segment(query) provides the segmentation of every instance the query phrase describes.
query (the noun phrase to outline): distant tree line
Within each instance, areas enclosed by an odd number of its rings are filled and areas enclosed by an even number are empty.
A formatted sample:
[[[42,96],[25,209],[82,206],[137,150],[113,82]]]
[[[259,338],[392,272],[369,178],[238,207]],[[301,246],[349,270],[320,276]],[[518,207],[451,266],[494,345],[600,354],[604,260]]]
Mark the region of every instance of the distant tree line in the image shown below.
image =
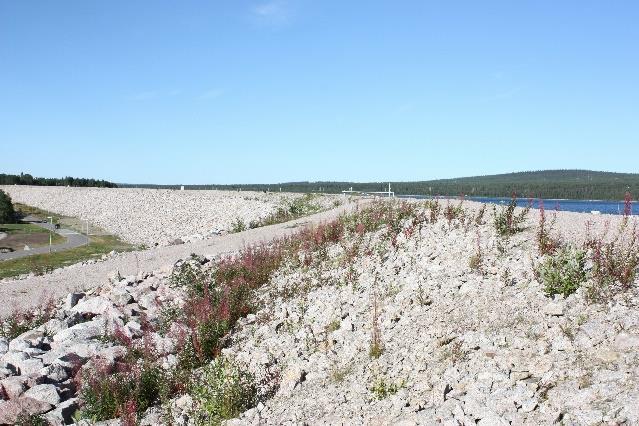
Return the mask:
[[[391,182],[391,190],[398,195],[457,196],[509,197],[513,194],[523,198],[589,199],[606,200],[623,200],[626,192],[630,192],[636,198],[639,194],[639,174],[602,172],[583,170],[550,170],[546,171],[521,172],[505,174],[425,181],[409,182]],[[295,182],[268,184],[204,185],[184,185],[185,189],[203,189],[259,191],[310,192],[337,193],[351,188],[356,191],[387,191],[388,182],[367,182],[369,183],[324,181],[322,182]],[[133,187],[179,189],[181,185],[132,185],[120,184],[121,187]]]
[[[33,175],[21,173],[20,175],[0,174],[0,184],[5,185],[23,185],[46,186],[63,186],[86,187],[101,187],[114,188],[118,186],[114,183],[102,180],[68,177],[60,178],[51,178],[33,177]]]

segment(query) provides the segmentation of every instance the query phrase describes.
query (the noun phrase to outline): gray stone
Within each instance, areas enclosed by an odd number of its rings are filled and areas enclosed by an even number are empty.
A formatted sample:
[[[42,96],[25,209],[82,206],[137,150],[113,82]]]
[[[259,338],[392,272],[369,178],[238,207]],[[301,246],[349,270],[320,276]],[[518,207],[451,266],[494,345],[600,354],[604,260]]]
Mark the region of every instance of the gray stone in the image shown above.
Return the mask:
[[[499,416],[495,415],[490,415],[488,416],[483,418],[477,422],[477,425],[482,426],[499,426],[503,425],[505,426],[511,424],[503,418]]]
[[[37,415],[45,413],[53,408],[49,403],[22,396],[17,399],[6,401],[0,405],[0,424],[15,424],[20,415]]]
[[[282,377],[280,384],[280,390],[286,393],[290,393],[292,391],[298,386],[305,381],[306,376],[306,372],[300,365],[296,364],[290,366],[283,372]]]
[[[42,369],[39,373],[46,377],[46,381],[50,383],[58,383],[63,382],[69,378],[69,373],[67,370],[67,368],[59,363],[54,363]]]
[[[115,288],[108,294],[108,298],[117,306],[124,306],[134,301],[133,296],[129,292],[124,289],[119,288]]]
[[[84,315],[88,314],[99,315],[104,314],[108,310],[113,307],[113,303],[101,295],[96,297],[86,298],[82,300],[70,310]]]
[[[27,388],[26,383],[27,379],[23,376],[12,376],[4,379],[0,381],[0,385],[4,388],[6,395],[11,399],[16,399],[25,392]]]
[[[60,402],[60,397],[57,390],[55,386],[51,384],[41,384],[33,387],[25,392],[24,395],[39,401],[45,402],[55,406]]]
[[[615,339],[615,345],[618,349],[622,350],[626,350],[639,348],[639,335],[623,332],[624,333],[619,333]]]
[[[76,306],[79,301],[85,297],[85,293],[71,293],[67,295],[65,302],[65,310],[70,310]]]
[[[127,317],[135,317],[139,316],[142,310],[141,310],[140,306],[136,303],[132,303],[122,307],[122,313]]]
[[[153,426],[158,425],[163,423],[163,413],[161,409],[157,407],[151,407],[145,412],[139,426]]]
[[[0,356],[4,355],[9,349],[9,344],[6,338],[0,338]]]
[[[159,310],[160,306],[156,299],[156,295],[153,293],[149,293],[151,294],[146,294],[140,297],[137,301],[138,305],[147,310],[153,312]]]
[[[523,413],[528,413],[534,410],[537,406],[537,400],[533,398],[531,398],[522,402],[522,403],[520,411],[525,412]]]
[[[45,323],[44,325],[39,328],[45,330],[47,336],[51,336],[56,334],[60,331],[69,327],[67,322],[61,319],[53,318]]]
[[[16,351],[20,351],[30,347],[39,347],[43,344],[44,340],[44,331],[36,329],[30,330],[24,333],[12,340],[9,344],[9,350]]]
[[[53,336],[54,348],[71,341],[88,340],[104,334],[106,330],[106,321],[100,317],[89,322],[81,323],[60,331]]]
[[[13,375],[14,373],[11,369],[3,367],[1,367],[0,370],[0,380]]]
[[[142,337],[143,333],[140,323],[139,323],[135,321],[129,321],[125,326],[125,332],[129,337],[136,338]]]
[[[550,302],[545,305],[543,309],[544,313],[547,315],[556,316],[560,316],[564,315],[564,308],[563,303],[556,301],[552,302]]]
[[[36,373],[44,367],[44,364],[42,360],[38,358],[32,358],[30,359],[26,359],[21,361],[17,363],[16,367],[18,367],[20,374],[25,375],[30,375],[28,374]]]
[[[39,356],[45,353],[46,351],[43,350],[38,348],[30,347],[25,349],[24,348],[23,352],[31,357],[31,358]]]
[[[51,426],[58,426],[70,424],[73,422],[73,416],[79,408],[79,401],[76,397],[63,402],[60,404],[53,410],[49,412],[45,415],[45,419],[48,421]]]

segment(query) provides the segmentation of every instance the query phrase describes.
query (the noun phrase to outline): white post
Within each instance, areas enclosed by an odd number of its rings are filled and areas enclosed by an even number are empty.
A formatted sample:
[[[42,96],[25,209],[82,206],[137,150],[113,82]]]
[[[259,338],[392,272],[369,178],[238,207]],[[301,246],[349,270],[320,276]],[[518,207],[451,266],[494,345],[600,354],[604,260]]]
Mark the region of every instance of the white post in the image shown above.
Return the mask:
[[[50,229],[49,247],[49,253],[51,253],[52,247],[52,229]],[[52,216],[49,216],[48,218],[50,221],[50,225],[53,225],[52,218]]]

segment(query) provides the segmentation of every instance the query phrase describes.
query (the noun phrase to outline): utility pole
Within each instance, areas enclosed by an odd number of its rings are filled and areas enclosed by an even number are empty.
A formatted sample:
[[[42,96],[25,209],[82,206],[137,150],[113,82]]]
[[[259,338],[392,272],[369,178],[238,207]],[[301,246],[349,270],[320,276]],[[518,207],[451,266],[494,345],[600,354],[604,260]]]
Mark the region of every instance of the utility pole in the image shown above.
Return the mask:
[[[51,253],[52,249],[52,229],[50,229],[49,240],[49,253]],[[53,220],[52,216],[50,216],[47,218],[51,221],[50,222],[51,227],[53,227],[53,223],[52,218]]]

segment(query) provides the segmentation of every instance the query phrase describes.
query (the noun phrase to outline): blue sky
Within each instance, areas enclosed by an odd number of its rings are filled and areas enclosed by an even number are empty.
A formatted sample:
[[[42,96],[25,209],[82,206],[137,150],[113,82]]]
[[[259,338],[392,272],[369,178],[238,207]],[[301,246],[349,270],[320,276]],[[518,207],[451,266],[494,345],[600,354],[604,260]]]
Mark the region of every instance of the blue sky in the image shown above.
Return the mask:
[[[67,175],[102,178],[118,182],[155,183],[239,183],[311,180],[417,180],[552,168],[582,168],[626,172],[639,172],[639,3],[635,1],[466,1],[324,1],[292,0],[248,1],[5,1],[0,1],[0,172],[25,172],[48,177]]]

